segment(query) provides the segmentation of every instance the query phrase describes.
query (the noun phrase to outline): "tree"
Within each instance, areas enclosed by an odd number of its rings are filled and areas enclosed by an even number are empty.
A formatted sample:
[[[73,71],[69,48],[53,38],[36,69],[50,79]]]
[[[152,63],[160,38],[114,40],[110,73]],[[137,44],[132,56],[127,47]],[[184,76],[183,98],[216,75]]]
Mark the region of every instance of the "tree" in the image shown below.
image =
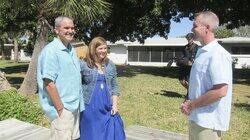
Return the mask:
[[[5,48],[4,44],[7,37],[6,33],[4,33],[0,32],[0,44],[1,50],[0,50],[2,58],[1,56],[1,59],[5,59],[6,55],[5,54]]]
[[[248,25],[244,25],[246,26],[241,26],[238,28],[236,28],[233,30],[235,34],[235,36],[244,37],[250,37],[250,26]]]
[[[224,26],[220,26],[215,32],[215,37],[218,38],[224,38],[233,37],[235,35],[233,31],[230,29],[228,29]]]
[[[244,24],[249,24],[250,17],[245,14],[250,12],[248,6],[249,8],[249,2],[246,0],[239,1],[233,0],[226,0],[218,1],[214,0],[196,1],[197,0],[190,1],[180,0],[176,1],[162,0],[107,0],[112,5],[110,17],[109,15],[106,21],[98,20],[94,21],[91,25],[84,28],[79,29],[78,35],[83,35],[81,38],[87,42],[95,36],[103,36],[108,40],[114,42],[121,39],[127,41],[133,41],[137,40],[143,43],[146,38],[151,37],[158,35],[167,39],[168,35],[170,26],[170,21],[172,18],[175,22],[179,22],[181,18],[187,17],[192,20],[194,18],[194,14],[201,11],[208,10],[214,11],[215,13],[219,15],[221,25],[226,23],[227,28],[232,28],[237,27]]]
[[[10,89],[11,87],[8,81],[5,76],[4,72],[1,72],[0,70],[0,92],[2,92],[2,91]]]
[[[36,25],[38,38],[37,38],[29,67],[24,80],[21,86],[18,91],[21,93],[28,94],[36,93],[37,91],[36,70],[38,57],[41,50],[45,44],[47,36],[48,30],[49,27],[52,31],[53,30],[51,25],[49,24],[48,20],[51,21],[57,16],[60,15],[65,15],[70,16],[74,18],[78,18],[79,20],[84,21],[84,24],[87,24],[96,18],[102,18],[106,16],[108,12],[109,6],[109,4],[103,1],[99,0],[83,0],[79,1],[71,0],[63,0],[65,1],[57,0],[40,0],[39,2],[37,1],[24,2],[26,6],[34,5],[36,10],[38,14],[34,16],[36,17],[37,21]],[[20,4],[24,4],[20,1],[19,5]]]
[[[34,19],[35,20],[32,15],[34,15],[36,11],[33,8],[33,6],[26,7],[25,5],[19,5],[16,1],[12,0],[8,1],[9,0],[1,0],[0,7],[0,30],[1,28],[0,35],[4,39],[2,39],[3,43],[6,43],[6,37],[7,38],[13,42],[14,42],[14,60],[17,61],[18,59],[18,39],[23,35],[26,30],[32,30],[33,28]]]
[[[18,4],[19,5],[27,5],[24,7],[34,7],[35,14],[31,17],[36,20],[36,30],[46,31],[40,29],[48,23],[53,23],[53,19],[58,15],[62,14],[69,15],[76,18],[77,32],[76,36],[78,40],[90,41],[94,36],[102,36],[108,40],[114,42],[121,39],[128,41],[132,41],[137,40],[142,42],[147,38],[156,35],[167,38],[168,36],[171,20],[172,19],[177,22],[179,22],[181,18],[186,17],[193,19],[194,13],[205,10],[211,10],[218,14],[222,23],[228,23],[226,27],[237,27],[244,24],[249,24],[250,17],[244,13],[249,13],[249,2],[246,0],[239,1],[233,0],[229,0],[217,1],[213,0],[197,1],[190,1],[180,0],[176,1],[164,0],[108,0],[104,2],[100,0],[83,0],[79,1],[71,0],[42,0],[38,1],[32,0],[28,0],[27,2]],[[32,74],[27,74],[23,83],[19,91],[26,93],[33,93],[37,86],[33,86],[35,82],[24,82],[28,79],[36,79],[34,74],[36,69],[36,62],[34,66],[30,65],[28,72],[33,70]],[[110,14],[106,12],[109,6],[108,1],[111,7]],[[33,56],[38,56],[39,51],[34,51]],[[35,45],[35,49],[43,44],[45,43],[40,43],[40,45]],[[32,62],[37,61],[36,58],[32,58]],[[33,89],[30,91],[26,91],[22,89]],[[29,20],[23,18],[27,22]],[[37,33],[39,37],[38,31]],[[22,0],[15,0],[20,1]]]
[[[188,1],[188,2],[184,0],[178,0],[177,2],[176,0],[177,10],[180,14],[179,13],[178,17],[188,17],[193,20],[194,13],[195,13],[206,10],[210,10],[214,12],[219,16],[220,21],[221,25],[226,24],[227,28],[234,29],[232,28],[238,27],[244,25],[249,25],[250,21],[250,16],[246,13],[250,13],[249,4],[250,4],[248,0],[206,0],[200,1],[196,0]]]
[[[92,38],[96,36],[103,36],[108,40],[114,42],[118,40],[122,39],[126,41],[133,41],[137,39],[142,43],[146,38],[151,37],[155,35],[159,35],[163,37],[167,38],[169,30],[171,18],[177,15],[177,13],[172,11],[174,10],[173,1],[164,1],[164,2],[152,0],[107,0],[112,4],[111,13],[105,21],[100,20],[96,20],[89,26],[85,28],[80,29],[78,33],[84,35],[83,38],[87,42]],[[87,32],[87,35],[82,33]]]

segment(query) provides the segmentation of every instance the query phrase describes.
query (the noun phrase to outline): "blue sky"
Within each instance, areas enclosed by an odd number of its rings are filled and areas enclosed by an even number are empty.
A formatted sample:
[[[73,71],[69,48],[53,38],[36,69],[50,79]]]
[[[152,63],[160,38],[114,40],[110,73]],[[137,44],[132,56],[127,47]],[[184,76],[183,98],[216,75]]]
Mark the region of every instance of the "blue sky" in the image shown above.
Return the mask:
[[[184,36],[188,33],[191,32],[192,24],[193,22],[191,21],[187,18],[183,18],[182,20],[181,18],[181,22],[177,23],[173,21],[171,21],[171,23],[169,35],[168,37],[175,37]]]

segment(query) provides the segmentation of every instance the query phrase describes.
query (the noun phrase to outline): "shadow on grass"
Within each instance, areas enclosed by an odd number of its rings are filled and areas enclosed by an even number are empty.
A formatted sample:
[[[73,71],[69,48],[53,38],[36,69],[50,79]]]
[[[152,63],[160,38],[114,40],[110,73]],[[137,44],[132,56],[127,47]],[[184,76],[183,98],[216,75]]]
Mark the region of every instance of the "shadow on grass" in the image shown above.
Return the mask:
[[[118,65],[120,66],[117,66],[118,77],[132,77],[137,75],[138,74],[148,74],[156,76],[168,77],[173,78],[178,78],[178,67],[169,67],[171,68],[163,67],[159,67],[141,66],[136,66],[122,65],[124,66]],[[241,84],[250,85],[250,69],[234,69],[233,72],[233,83],[236,84]]]
[[[20,65],[14,66],[9,66],[2,69],[6,74],[17,73],[26,72],[28,68],[28,64],[24,65]]]
[[[234,69],[233,74],[234,81],[232,82],[235,84],[239,84],[250,85],[250,69]]]
[[[24,79],[23,77],[6,77],[9,83],[14,87],[18,89],[18,87],[19,89]]]
[[[180,94],[176,92],[171,91],[161,90],[161,93],[156,93],[161,95],[163,96],[170,97],[179,98],[183,98],[186,96],[181,94]]]
[[[132,77],[137,75],[138,74],[150,74],[150,75],[166,77],[173,78],[178,78],[178,67],[169,67],[171,68],[163,67],[158,67],[142,66],[138,66],[122,65],[118,65],[117,67],[118,77]],[[234,84],[241,84],[250,85],[250,69],[234,69],[233,75],[234,79]],[[0,69],[3,71],[7,74],[18,73],[24,73],[27,71],[28,67],[28,63],[23,63],[22,65],[22,62],[14,66],[8,66]],[[20,80],[14,80],[14,82],[20,82]],[[19,84],[17,83],[12,83],[15,84]]]
[[[234,106],[238,108],[242,108],[247,111],[250,111],[250,104],[246,103],[234,103]]]
[[[173,78],[178,78],[178,68],[176,67],[169,67],[171,68],[163,67],[157,67],[141,66],[117,66],[118,77],[132,77],[137,75],[138,74],[148,74],[156,76],[168,77]]]

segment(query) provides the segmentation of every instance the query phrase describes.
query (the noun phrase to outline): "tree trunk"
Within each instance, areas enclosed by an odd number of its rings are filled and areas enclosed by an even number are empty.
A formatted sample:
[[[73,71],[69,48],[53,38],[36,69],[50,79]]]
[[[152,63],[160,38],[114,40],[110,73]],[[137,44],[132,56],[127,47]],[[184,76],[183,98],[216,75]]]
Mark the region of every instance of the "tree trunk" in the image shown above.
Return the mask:
[[[37,81],[36,77],[37,73],[37,65],[38,57],[41,51],[45,44],[47,34],[48,30],[48,26],[43,23],[45,22],[39,21],[38,25],[40,25],[40,32],[38,33],[38,37],[36,41],[32,56],[31,60],[29,64],[28,70],[25,77],[23,82],[21,86],[18,90],[20,93],[25,94],[33,94],[37,93]]]
[[[1,59],[4,60],[5,60],[5,48],[3,40],[0,40],[1,54]]]
[[[14,61],[17,62],[18,62],[19,55],[18,54],[18,45],[17,38],[14,38]]]
[[[2,92],[2,91],[10,89],[11,87],[5,76],[4,72],[1,72],[0,70],[0,92]]]

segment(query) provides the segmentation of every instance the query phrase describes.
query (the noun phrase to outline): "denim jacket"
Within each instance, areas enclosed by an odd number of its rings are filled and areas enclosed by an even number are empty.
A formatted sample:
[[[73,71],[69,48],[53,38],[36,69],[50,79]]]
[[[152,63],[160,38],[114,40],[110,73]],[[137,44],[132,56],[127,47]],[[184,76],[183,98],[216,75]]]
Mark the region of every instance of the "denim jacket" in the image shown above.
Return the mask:
[[[88,104],[92,96],[97,80],[98,73],[98,69],[94,67],[95,68],[90,68],[84,60],[80,60],[81,73],[82,79],[82,87],[83,97],[84,103]],[[119,96],[118,90],[117,77],[116,67],[114,63],[110,60],[109,59],[107,63],[103,65],[104,67],[104,72],[106,80],[106,81],[110,95],[111,98],[114,94],[115,95]]]

